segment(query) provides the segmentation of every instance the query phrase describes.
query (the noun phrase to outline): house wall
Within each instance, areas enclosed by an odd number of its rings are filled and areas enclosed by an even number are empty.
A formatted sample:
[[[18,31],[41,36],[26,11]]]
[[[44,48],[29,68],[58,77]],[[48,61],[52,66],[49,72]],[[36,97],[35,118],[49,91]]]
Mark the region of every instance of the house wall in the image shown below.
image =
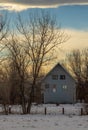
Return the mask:
[[[49,88],[46,89],[45,87],[44,92],[44,103],[74,103],[76,100],[76,87],[74,79],[59,65],[57,65],[46,77],[43,82],[43,86],[46,86],[44,85],[49,84]],[[52,75],[58,75],[58,79],[57,80],[53,80],[52,77]],[[60,75],[65,75],[66,78],[64,80],[60,79]],[[56,92],[53,92],[53,88],[56,88]]]

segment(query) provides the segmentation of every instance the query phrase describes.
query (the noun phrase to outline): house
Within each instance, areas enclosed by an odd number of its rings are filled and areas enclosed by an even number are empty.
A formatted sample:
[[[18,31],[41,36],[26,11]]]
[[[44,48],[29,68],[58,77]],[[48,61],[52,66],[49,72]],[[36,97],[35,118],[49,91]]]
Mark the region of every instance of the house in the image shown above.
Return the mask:
[[[42,81],[42,86],[41,84],[42,90],[43,99],[42,99],[44,103],[58,103],[56,104],[63,103],[75,103],[76,101],[76,84],[74,79],[73,78],[67,71],[63,66],[58,63],[45,77]]]

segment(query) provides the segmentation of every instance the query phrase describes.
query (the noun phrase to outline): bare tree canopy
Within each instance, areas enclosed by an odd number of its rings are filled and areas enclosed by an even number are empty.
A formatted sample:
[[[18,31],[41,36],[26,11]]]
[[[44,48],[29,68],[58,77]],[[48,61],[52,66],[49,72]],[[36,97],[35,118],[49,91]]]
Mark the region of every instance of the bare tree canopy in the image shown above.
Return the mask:
[[[29,60],[27,57],[27,53],[26,55],[24,47],[21,44],[21,43],[14,34],[10,36],[12,37],[7,41],[6,45],[8,53],[8,60],[10,68],[10,84],[12,91],[12,92],[14,95],[15,97],[16,92],[18,93],[18,96],[20,98],[21,106],[22,104],[22,108],[24,115],[26,112],[26,100],[25,95],[28,95],[26,94],[27,90],[26,92],[25,81],[26,81],[28,77],[27,72],[28,74],[28,70]],[[13,94],[11,97],[13,97],[13,101],[14,99]],[[17,91],[18,89],[20,91],[18,92]],[[14,90],[15,92],[13,92]]]
[[[0,41],[1,41],[5,38],[6,38],[7,35],[9,30],[9,26],[7,20],[8,22],[7,17],[7,15],[5,15],[5,16],[1,14],[0,17]]]
[[[31,14],[30,14],[28,19],[24,23],[23,20],[19,14],[18,17],[17,29],[22,38],[24,44],[23,44],[25,47],[25,51],[28,56],[30,60],[30,65],[32,69],[32,76],[31,74],[32,80],[32,85],[30,94],[30,98],[28,104],[28,112],[30,112],[30,110],[31,102],[34,101],[34,93],[36,86],[37,88],[37,83],[41,68],[43,65],[50,64],[48,63],[52,60],[55,60],[56,57],[54,56],[56,48],[57,48],[59,44],[66,42],[68,40],[68,36],[62,31],[60,30],[62,29],[57,26],[56,18],[53,16],[52,16],[47,12],[45,12],[41,11],[41,13]]]
[[[81,100],[84,100],[88,102],[88,48],[81,50],[74,50],[69,54],[67,55],[66,59],[68,66],[69,71],[72,73],[76,81],[77,85],[77,98]]]
[[[4,44],[4,40],[6,40],[6,38],[9,36],[9,21],[7,15],[0,14],[0,65],[5,60],[5,57],[3,57],[3,54],[5,55],[4,49],[5,50],[5,44]],[[3,53],[4,52],[4,53]]]

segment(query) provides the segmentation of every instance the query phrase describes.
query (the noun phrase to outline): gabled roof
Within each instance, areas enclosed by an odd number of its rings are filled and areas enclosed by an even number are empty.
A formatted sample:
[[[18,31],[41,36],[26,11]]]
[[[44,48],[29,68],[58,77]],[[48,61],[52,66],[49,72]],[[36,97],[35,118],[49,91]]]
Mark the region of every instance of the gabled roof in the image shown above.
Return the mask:
[[[42,81],[46,79],[49,74],[58,66],[60,66],[71,78],[76,82],[75,80],[72,76],[64,67],[62,67],[64,66],[59,63],[57,63],[47,74],[43,79]]]

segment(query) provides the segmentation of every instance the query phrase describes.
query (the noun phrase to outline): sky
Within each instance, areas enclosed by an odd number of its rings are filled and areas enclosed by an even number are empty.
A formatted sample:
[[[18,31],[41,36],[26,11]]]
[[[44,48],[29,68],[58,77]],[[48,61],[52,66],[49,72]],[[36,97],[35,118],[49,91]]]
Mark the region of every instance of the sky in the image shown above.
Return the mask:
[[[0,13],[6,13],[6,11],[11,18],[12,19],[12,23],[16,18],[17,12],[18,12],[23,16],[26,18],[29,12],[33,12],[37,10],[40,11],[41,9],[50,12],[51,14],[56,16],[59,25],[60,23],[62,30],[64,30],[70,37],[70,38],[67,42],[62,45],[60,45],[61,49],[61,55],[63,55],[73,49],[78,49],[87,48],[88,46],[88,0],[0,0]]]

